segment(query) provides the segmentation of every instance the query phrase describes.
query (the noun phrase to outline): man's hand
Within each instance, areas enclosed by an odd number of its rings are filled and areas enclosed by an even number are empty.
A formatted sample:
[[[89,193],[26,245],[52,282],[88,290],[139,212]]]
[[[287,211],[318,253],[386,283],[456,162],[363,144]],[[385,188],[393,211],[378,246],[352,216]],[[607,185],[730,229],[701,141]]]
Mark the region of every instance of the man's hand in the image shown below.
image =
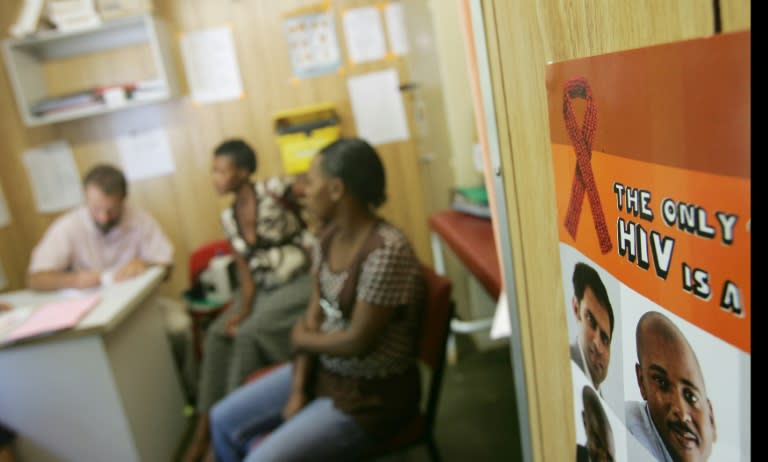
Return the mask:
[[[142,273],[147,269],[148,265],[142,260],[138,259],[134,259],[123,266],[115,273],[114,280],[116,282],[120,282],[137,276]]]
[[[1,302],[0,303],[0,312],[13,310],[13,308],[11,305]]]
[[[101,282],[100,277],[100,273],[95,271],[80,271],[75,274],[74,284],[74,288],[79,289],[86,289],[95,287],[99,286]]]

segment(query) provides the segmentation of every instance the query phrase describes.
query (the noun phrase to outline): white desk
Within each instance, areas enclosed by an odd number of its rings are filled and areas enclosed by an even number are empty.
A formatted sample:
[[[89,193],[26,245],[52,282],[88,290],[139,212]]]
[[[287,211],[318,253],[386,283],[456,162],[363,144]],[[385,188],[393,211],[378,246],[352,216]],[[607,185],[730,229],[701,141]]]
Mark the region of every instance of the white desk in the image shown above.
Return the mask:
[[[22,343],[0,347],[0,421],[17,432],[16,449],[19,462],[67,461],[72,462],[166,462],[172,460],[185,428],[183,393],[174,368],[170,346],[166,337],[162,313],[152,301],[163,276],[161,268],[151,268],[139,277],[105,289],[101,301],[74,329]],[[55,293],[20,291],[0,295],[0,300],[17,305],[37,304],[55,299]]]
[[[447,210],[432,214],[429,219],[435,270],[438,274],[446,275],[442,243],[445,242],[472,276],[480,283],[494,300],[498,300],[501,292],[501,272],[497,254],[491,220],[476,217],[453,210]],[[466,334],[489,330],[493,323],[493,317],[483,319],[464,321],[454,318],[451,322],[451,334],[448,341],[447,352],[447,360],[451,365],[458,360],[454,334]]]

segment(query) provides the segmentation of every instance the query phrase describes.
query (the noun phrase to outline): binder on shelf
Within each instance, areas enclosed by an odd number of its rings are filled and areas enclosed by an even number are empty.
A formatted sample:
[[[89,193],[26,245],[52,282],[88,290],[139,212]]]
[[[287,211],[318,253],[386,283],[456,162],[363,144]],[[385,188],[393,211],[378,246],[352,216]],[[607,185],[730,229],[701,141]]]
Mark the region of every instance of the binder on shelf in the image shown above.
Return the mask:
[[[62,111],[94,105],[101,105],[103,101],[100,95],[94,90],[86,90],[57,97],[46,98],[37,102],[30,107],[32,114],[36,116],[41,117],[51,112],[58,111]]]
[[[491,218],[487,192],[484,186],[477,187],[463,187],[453,188],[451,194],[452,194],[451,205],[452,209],[464,213],[483,218]]]

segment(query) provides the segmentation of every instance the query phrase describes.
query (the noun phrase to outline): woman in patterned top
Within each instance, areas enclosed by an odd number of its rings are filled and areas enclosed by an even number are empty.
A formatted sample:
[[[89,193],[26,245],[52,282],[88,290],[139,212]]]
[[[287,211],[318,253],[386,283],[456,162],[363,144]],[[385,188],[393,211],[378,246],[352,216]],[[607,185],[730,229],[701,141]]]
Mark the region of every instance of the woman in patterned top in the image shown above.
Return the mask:
[[[214,152],[213,181],[218,194],[234,193],[235,202],[221,213],[222,226],[234,250],[240,288],[232,306],[209,327],[206,334],[197,405],[199,414],[194,438],[185,455],[185,462],[196,462],[208,451],[209,443],[208,411],[214,403],[242,384],[247,375],[258,369],[274,363],[285,361],[290,357],[290,334],[292,326],[305,310],[311,294],[311,278],[309,274],[309,255],[314,239],[304,224],[299,212],[297,183],[294,178],[272,177],[252,183],[250,179],[256,169],[255,152],[242,140],[230,140],[219,145]]]
[[[420,386],[415,351],[420,315],[425,293],[421,266],[410,244],[402,232],[376,215],[375,209],[385,201],[385,174],[380,158],[371,146],[359,139],[341,139],[324,148],[314,159],[308,174],[306,209],[327,225],[313,254],[313,293],[305,315],[294,325],[292,336],[295,359],[237,390],[216,405],[211,411],[213,444],[219,461],[335,461],[356,460],[379,439],[389,437],[418,412]]]

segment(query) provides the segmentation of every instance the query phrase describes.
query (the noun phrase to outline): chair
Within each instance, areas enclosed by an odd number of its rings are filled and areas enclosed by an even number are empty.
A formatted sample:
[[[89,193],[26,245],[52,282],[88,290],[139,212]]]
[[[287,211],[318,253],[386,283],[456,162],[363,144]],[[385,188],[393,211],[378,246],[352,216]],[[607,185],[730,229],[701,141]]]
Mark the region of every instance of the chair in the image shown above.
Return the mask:
[[[227,255],[232,253],[232,249],[228,240],[224,239],[220,239],[207,242],[193,251],[189,259],[189,282],[191,286],[197,283],[201,272],[205,270],[213,257],[221,255]]]
[[[450,280],[434,272],[434,270],[422,264],[423,271],[426,279],[427,299],[422,317],[417,355],[422,364],[428,371],[426,403],[423,409],[397,434],[389,440],[379,444],[370,451],[368,457],[374,458],[400,451],[421,444],[426,444],[433,462],[439,462],[441,458],[434,437],[434,429],[445,364],[447,340],[450,332],[450,323],[455,308],[451,298],[452,284]]]
[[[199,282],[200,275],[208,266],[211,259],[217,256],[231,254],[233,251],[228,240],[224,239],[220,239],[207,242],[193,251],[189,258],[189,281],[190,287],[195,287]],[[229,306],[229,303],[212,306],[208,304],[198,305],[192,300],[188,298],[188,311],[192,320],[193,327],[192,331],[196,354],[199,360],[202,355],[202,334],[207,325]]]

